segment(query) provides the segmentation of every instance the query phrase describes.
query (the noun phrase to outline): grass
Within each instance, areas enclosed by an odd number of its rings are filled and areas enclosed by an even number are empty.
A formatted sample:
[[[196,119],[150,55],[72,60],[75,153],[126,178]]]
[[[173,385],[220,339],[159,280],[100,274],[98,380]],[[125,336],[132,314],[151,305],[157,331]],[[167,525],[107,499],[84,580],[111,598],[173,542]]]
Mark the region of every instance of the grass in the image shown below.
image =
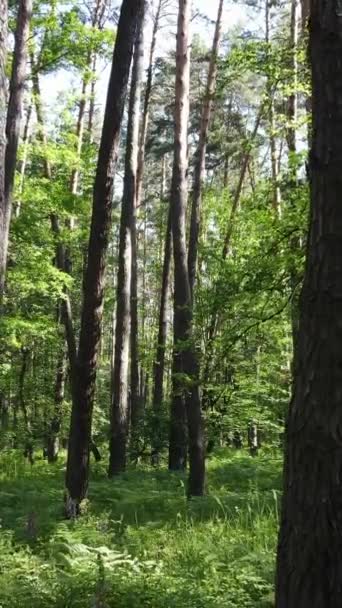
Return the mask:
[[[0,454],[0,608],[152,608],[270,608],[273,604],[273,579],[281,471],[281,461],[278,454],[262,454],[254,459],[242,451],[222,450],[211,457],[208,464],[208,494],[206,498],[186,501],[184,476],[142,466],[129,471],[113,481],[106,480],[105,463],[93,465],[89,497],[83,516],[76,523],[63,520],[63,491],[64,465],[62,461],[52,466],[39,459],[32,468],[17,453]]]

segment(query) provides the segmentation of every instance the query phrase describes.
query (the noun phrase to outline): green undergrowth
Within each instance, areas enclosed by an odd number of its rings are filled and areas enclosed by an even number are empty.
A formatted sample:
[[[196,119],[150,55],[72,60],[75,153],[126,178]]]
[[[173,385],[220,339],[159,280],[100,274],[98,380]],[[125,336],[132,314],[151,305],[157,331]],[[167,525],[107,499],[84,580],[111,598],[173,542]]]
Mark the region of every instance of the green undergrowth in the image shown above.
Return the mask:
[[[208,463],[208,494],[204,498],[186,501],[185,477],[143,466],[130,470],[113,481],[106,479],[105,463],[93,465],[89,496],[82,516],[76,523],[63,519],[63,489],[64,465],[62,461],[52,466],[39,458],[31,468],[18,453],[0,454],[0,608],[204,608],[271,608],[273,604],[273,579],[281,471],[281,461],[278,454],[264,453],[254,459],[242,451],[222,450],[211,457]]]

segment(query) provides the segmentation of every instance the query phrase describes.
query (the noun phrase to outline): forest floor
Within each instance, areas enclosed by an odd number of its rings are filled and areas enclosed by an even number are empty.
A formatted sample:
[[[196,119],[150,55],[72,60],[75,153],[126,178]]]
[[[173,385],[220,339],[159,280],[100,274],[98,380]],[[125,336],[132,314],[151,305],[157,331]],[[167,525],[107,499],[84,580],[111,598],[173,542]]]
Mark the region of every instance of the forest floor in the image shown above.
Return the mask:
[[[208,496],[188,502],[185,495],[185,477],[142,466],[129,471],[113,481],[106,479],[105,463],[93,464],[89,496],[83,516],[76,522],[64,521],[63,516],[63,489],[64,465],[63,460],[52,466],[38,459],[32,467],[17,453],[0,454],[0,608],[268,608],[273,606],[273,581],[281,476],[281,459],[278,453],[266,452],[253,459],[244,451],[227,450],[216,452],[208,461]]]

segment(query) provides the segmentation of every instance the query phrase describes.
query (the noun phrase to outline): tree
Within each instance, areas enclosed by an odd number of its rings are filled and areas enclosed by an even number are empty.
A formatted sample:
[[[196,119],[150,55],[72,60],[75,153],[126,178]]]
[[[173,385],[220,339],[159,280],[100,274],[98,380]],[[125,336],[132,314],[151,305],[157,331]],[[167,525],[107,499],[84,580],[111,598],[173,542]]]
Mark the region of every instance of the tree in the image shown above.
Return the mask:
[[[158,323],[158,334],[155,359],[153,363],[153,390],[152,405],[153,409],[152,448],[153,463],[158,463],[161,449],[161,436],[160,428],[161,410],[163,402],[164,392],[163,388],[165,369],[165,354],[167,335],[168,311],[168,298],[170,286],[170,278],[172,251],[172,242],[171,215],[169,210],[168,215],[165,239],[161,289]]]
[[[117,289],[117,307],[115,337],[115,352],[112,384],[110,447],[110,457],[108,473],[110,477],[124,470],[126,466],[126,454],[129,419],[128,373],[129,367],[129,346],[133,344],[131,363],[134,367],[131,379],[135,382],[131,388],[131,394],[134,389],[134,397],[131,401],[131,414],[136,413],[137,403],[139,399],[139,379],[137,355],[137,331],[138,331],[136,302],[132,303],[132,282],[134,282],[134,294],[137,298],[136,251],[136,219],[135,215],[139,125],[139,115],[143,66],[143,45],[144,11],[145,3],[142,2],[138,17],[128,114],[124,183],[120,227],[119,259]],[[134,306],[135,314],[131,315]]]
[[[220,0],[219,4],[214,36],[209,66],[207,84],[205,96],[203,103],[199,139],[195,163],[192,199],[190,228],[188,258],[189,276],[191,293],[193,299],[193,294],[195,282],[197,262],[199,233],[200,229],[200,218],[203,181],[205,173],[205,162],[208,134],[214,95],[216,86],[217,64],[217,57],[221,34],[223,4],[224,0]]]
[[[111,220],[114,175],[118,148],[120,131],[136,29],[137,19],[141,5],[141,0],[123,0],[118,26],[107,96],[94,188],[92,217],[88,249],[88,256],[84,279],[84,293],[81,320],[81,326],[75,377],[72,390],[72,406],[66,479],[68,509],[71,514],[77,512],[80,503],[87,494],[89,470],[89,456],[98,349],[101,333],[106,257]]]
[[[5,165],[6,143],[6,118],[7,96],[6,64],[7,50],[7,0],[1,0],[0,7],[0,301],[2,298],[4,289],[7,253],[7,216],[5,190]]]
[[[276,596],[276,608],[327,606],[337,608],[341,603],[341,579],[339,564],[342,548],[340,525],[341,500],[340,483],[342,452],[340,439],[342,423],[340,401],[342,386],[342,340],[340,306],[342,283],[342,220],[340,200],[342,185],[342,157],[341,153],[342,109],[341,101],[342,63],[336,59],[342,52],[341,22],[336,1],[314,0],[311,5],[309,51],[312,73],[313,135],[310,159],[311,199],[309,234],[305,275],[300,304],[300,317],[295,356],[294,387],[287,425],[284,476],[284,490],[278,550]]]
[[[174,432],[170,439],[170,465],[173,469],[173,449],[178,444],[177,429],[177,414],[182,411],[184,401],[186,409],[189,443],[189,463],[190,467],[188,491],[190,496],[204,494],[205,462],[203,430],[199,384],[199,371],[197,357],[193,342],[192,327],[192,304],[187,259],[185,220],[187,201],[188,138],[190,57],[189,33],[191,2],[187,0],[180,0],[179,7],[177,33],[176,68],[175,102],[174,155],[170,204],[171,206],[171,219],[173,238],[174,264],[174,353],[172,410],[175,415],[171,421]]]

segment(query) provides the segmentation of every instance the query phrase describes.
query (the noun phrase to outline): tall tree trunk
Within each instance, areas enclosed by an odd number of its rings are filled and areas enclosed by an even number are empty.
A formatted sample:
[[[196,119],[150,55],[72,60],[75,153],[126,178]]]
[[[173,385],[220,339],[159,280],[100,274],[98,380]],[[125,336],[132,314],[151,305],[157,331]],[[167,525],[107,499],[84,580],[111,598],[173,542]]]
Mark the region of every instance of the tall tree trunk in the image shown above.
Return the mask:
[[[298,68],[297,54],[298,38],[298,27],[297,12],[298,0],[291,0],[290,29],[291,72],[291,83],[292,91],[288,99],[287,110],[287,119],[288,123],[286,136],[289,156],[288,170],[289,174],[289,187],[295,191],[298,182],[296,153],[297,149],[297,106]],[[289,272],[290,272],[291,287],[295,296],[298,283],[298,274],[293,260],[295,260],[301,247],[301,243],[297,236],[291,236],[291,248],[293,252],[293,257],[291,255]],[[291,297],[291,314],[292,336],[293,349],[295,349],[298,330],[298,297]]]
[[[62,407],[64,399],[67,374],[67,351],[64,344],[59,355],[57,366],[57,370],[55,382],[54,409],[52,420],[49,429],[47,440],[47,458],[49,463],[57,462],[59,450],[59,437],[62,415]]]
[[[188,137],[189,103],[190,69],[190,40],[189,35],[191,4],[190,0],[179,0],[176,60],[175,119],[174,157],[171,194],[171,219],[173,238],[174,262],[174,313],[174,358],[173,381],[173,412],[180,407],[180,402],[184,399],[186,407],[188,427],[190,468],[188,490],[190,496],[204,494],[205,460],[199,384],[199,374],[197,356],[193,343],[192,326],[192,304],[187,259],[185,222],[187,201]],[[170,444],[170,456],[174,447]]]
[[[190,287],[192,298],[195,284],[197,263],[199,235],[200,229],[200,219],[203,182],[205,174],[205,161],[207,144],[213,100],[216,86],[217,66],[217,58],[221,35],[222,13],[224,0],[220,0],[219,5],[209,66],[206,90],[203,104],[198,147],[196,153],[196,160],[194,170],[190,228],[188,256],[188,264]]]
[[[25,175],[28,156],[28,151],[30,139],[31,130],[32,108],[33,110],[32,101],[30,98],[27,108],[26,112],[26,116],[22,139],[23,149],[23,153],[22,158],[19,164],[18,170],[20,175],[19,188],[19,199],[15,203],[15,216],[19,218],[21,207],[21,199],[24,189]]]
[[[5,193],[5,164],[6,142],[6,119],[7,97],[6,63],[7,55],[7,0],[0,0],[0,306],[2,300],[5,284],[5,278],[7,254],[8,243],[7,228],[7,213]]]
[[[139,142],[138,162],[137,169],[136,203],[136,206],[139,207],[141,202],[142,189],[145,158],[145,149],[148,126],[150,102],[152,89],[153,73],[153,65],[160,19],[163,4],[165,4],[165,0],[158,0],[158,4],[153,26],[151,43],[149,55],[149,61],[145,91],[142,117],[142,121]]]
[[[341,396],[342,390],[342,335],[341,312],[342,274],[342,211],[340,194],[342,190],[342,60],[342,26],[339,3],[335,0],[313,0],[311,4],[309,48],[312,72],[313,138],[310,158],[311,170],[311,206],[307,257],[303,289],[301,295],[299,328],[295,359],[294,390],[287,423],[283,502],[278,550],[276,597],[276,608],[319,608],[323,607],[340,608],[342,599],[341,555],[342,551],[341,516],[342,502],[341,487],[342,453],[341,437],[342,425]]]
[[[16,30],[15,35],[15,41],[8,108],[7,115],[6,131],[7,139],[6,155],[5,194],[8,208],[10,208],[17,160],[17,155],[20,133],[20,129],[27,71],[27,46],[32,8],[32,0],[20,0],[19,5]]]
[[[133,130],[134,145],[132,151],[134,158],[134,169],[135,167],[134,186],[130,191],[134,197],[132,205],[132,263],[131,286],[131,393],[131,422],[132,444],[133,449],[136,449],[136,444],[140,430],[143,411],[143,396],[140,390],[139,347],[138,299],[138,258],[137,221],[137,176],[139,145],[139,123],[142,83],[144,67],[144,18],[147,7],[147,2],[145,0],[138,35],[135,54],[137,58],[134,74],[136,81],[134,119],[135,123]]]
[[[270,148],[272,195],[272,203],[274,211],[277,216],[281,216],[281,195],[279,183],[278,158],[276,134],[274,94],[274,86],[269,76],[268,75],[266,84],[268,100],[268,124]],[[265,36],[265,41],[267,45],[271,45],[270,34],[270,8],[271,4],[270,0],[265,0],[265,25],[266,29]],[[267,55],[269,55],[269,48],[267,48]]]
[[[126,466],[126,454],[129,419],[128,394],[129,348],[132,343],[132,304],[136,307],[136,302],[132,303],[132,287],[133,249],[137,245],[132,243],[135,235],[135,220],[136,178],[139,129],[139,116],[141,93],[141,83],[143,68],[143,43],[144,9],[145,4],[143,0],[139,11],[132,72],[127,131],[124,182],[121,214],[118,275],[117,286],[117,303],[115,341],[115,353],[114,368],[112,372],[112,389],[110,443],[110,457],[108,473],[110,477],[124,470]],[[133,354],[136,358],[133,363],[134,397],[134,409],[139,398],[139,377],[137,357],[137,336],[133,336]],[[135,326],[133,330],[137,332],[137,314],[135,310],[134,318]],[[136,282],[136,268],[134,268],[135,278]]]
[[[172,245],[171,214],[169,209],[165,241],[161,293],[159,313],[158,332],[158,339],[155,360],[153,366],[153,401],[152,405],[153,409],[152,448],[153,463],[159,462],[159,455],[161,450],[160,419],[161,409],[163,404],[164,386],[165,353],[167,334],[168,310],[168,297],[170,285],[170,273],[171,267]]]
[[[90,143],[93,143],[93,138],[94,122],[95,112],[96,90],[96,73],[97,55],[98,54],[94,53],[92,59],[91,77],[90,88],[89,104],[88,123],[88,129],[89,139]]]
[[[98,349],[101,334],[106,258],[111,221],[114,175],[116,164],[120,131],[136,29],[137,18],[141,5],[141,0],[123,0],[118,26],[108,91],[94,187],[92,217],[88,250],[88,260],[84,280],[84,295],[81,319],[81,325],[76,374],[73,386],[73,393],[66,478],[66,486],[68,491],[67,506],[70,514],[76,513],[80,503],[87,493],[89,470],[89,454],[93,406],[94,400]]]
[[[81,156],[82,148],[84,139],[83,135],[84,131],[85,116],[86,104],[87,82],[86,78],[83,78],[82,83],[81,96],[80,96],[78,113],[75,133],[76,137],[76,152],[78,163],[79,163]],[[75,195],[78,191],[79,175],[79,166],[73,168],[70,179],[70,192]]]
[[[297,4],[298,0],[291,0],[290,31],[291,72],[291,86],[292,90],[287,103],[287,117],[288,121],[287,130],[287,142],[290,158],[290,172],[291,170],[291,156],[293,157],[296,152],[296,139],[297,103],[298,70],[297,50],[298,42]],[[296,172],[294,176],[296,180]],[[292,157],[292,163],[294,160]]]
[[[19,375],[18,396],[18,404],[22,412],[23,416],[24,425],[25,431],[25,441],[24,454],[29,460],[32,465],[33,463],[33,445],[31,431],[31,427],[27,409],[25,394],[25,381],[28,368],[28,362],[30,351],[26,348],[22,348],[21,352],[22,354],[22,360],[21,367]]]
[[[12,198],[17,160],[17,155],[20,133],[21,118],[27,70],[27,44],[32,8],[32,0],[20,0],[18,11],[16,28],[12,70],[10,83],[6,125],[6,135],[7,141],[5,157],[5,189],[4,206],[1,212],[0,244],[0,293],[3,289],[6,269],[10,224],[12,209]]]

